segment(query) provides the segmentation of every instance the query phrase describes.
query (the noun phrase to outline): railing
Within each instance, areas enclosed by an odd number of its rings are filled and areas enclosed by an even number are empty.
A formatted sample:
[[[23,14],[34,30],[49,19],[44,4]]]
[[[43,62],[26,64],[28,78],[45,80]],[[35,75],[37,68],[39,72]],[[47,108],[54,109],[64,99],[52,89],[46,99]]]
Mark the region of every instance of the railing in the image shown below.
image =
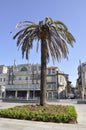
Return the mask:
[[[28,86],[22,86],[18,85],[20,86],[8,85],[10,86],[6,86],[5,89],[8,90],[40,90],[40,86],[39,85],[37,86],[38,85],[34,86],[36,85],[32,86],[34,85]]]

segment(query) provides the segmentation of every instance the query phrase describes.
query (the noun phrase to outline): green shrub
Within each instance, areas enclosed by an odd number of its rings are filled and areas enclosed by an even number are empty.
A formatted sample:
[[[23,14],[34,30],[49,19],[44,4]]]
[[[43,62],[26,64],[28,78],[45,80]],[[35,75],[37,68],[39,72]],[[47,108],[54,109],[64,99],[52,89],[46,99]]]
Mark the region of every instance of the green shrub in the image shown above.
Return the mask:
[[[48,122],[67,123],[76,123],[77,119],[77,114],[74,106],[66,106],[56,105],[58,106],[50,105],[45,106],[41,107],[43,106],[31,105],[33,106],[29,105],[24,106],[26,105],[22,106],[20,106],[12,108],[1,110],[0,111],[0,117],[10,118],[19,119],[30,120],[41,121]]]
[[[68,105],[66,114],[64,114],[64,121],[70,123],[71,123],[77,120],[77,114],[74,106],[69,106]]]

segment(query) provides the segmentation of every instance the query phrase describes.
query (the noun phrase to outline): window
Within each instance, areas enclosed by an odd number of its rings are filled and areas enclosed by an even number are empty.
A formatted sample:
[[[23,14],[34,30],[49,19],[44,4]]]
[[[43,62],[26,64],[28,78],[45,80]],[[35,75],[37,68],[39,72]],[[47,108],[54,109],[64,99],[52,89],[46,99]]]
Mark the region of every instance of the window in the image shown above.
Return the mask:
[[[52,74],[55,74],[55,69],[52,69]]]
[[[19,77],[19,80],[21,80],[21,77]]]
[[[0,82],[2,82],[2,78],[0,78]]]
[[[61,75],[60,77],[60,85],[63,85],[64,81],[64,79]]]
[[[56,85],[54,83],[52,86],[52,90],[56,90]]]
[[[56,82],[56,77],[54,76],[52,76],[52,82]]]
[[[3,80],[4,81],[6,81],[5,77]]]
[[[60,75],[60,81],[62,84],[63,79]]]
[[[28,68],[25,67],[21,68],[21,71],[27,71],[27,69]]]
[[[47,87],[47,89],[51,89],[51,84],[48,84]]]
[[[26,77],[25,80],[28,80],[28,77]]]
[[[39,66],[39,72],[41,70],[41,66]]]
[[[38,78],[40,81],[41,76],[42,75],[38,74]]]
[[[14,80],[16,80],[16,76],[14,76]]]
[[[48,74],[51,74],[51,69],[48,69]]]

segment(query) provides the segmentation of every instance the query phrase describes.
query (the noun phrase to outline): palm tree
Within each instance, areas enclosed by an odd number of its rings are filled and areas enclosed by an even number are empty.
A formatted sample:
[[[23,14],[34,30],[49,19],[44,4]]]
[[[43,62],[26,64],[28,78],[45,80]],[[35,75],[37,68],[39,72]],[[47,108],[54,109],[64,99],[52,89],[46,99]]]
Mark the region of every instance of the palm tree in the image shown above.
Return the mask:
[[[75,42],[75,40],[73,36],[68,30],[68,29],[64,23],[60,21],[53,21],[52,18],[48,17],[45,17],[45,19],[41,21],[40,20],[37,24],[35,23],[30,21],[26,21],[20,22],[15,26],[18,28],[22,28],[14,35],[13,39],[17,38],[17,46],[20,47],[21,47],[22,55],[23,59],[25,54],[26,55],[26,59],[28,59],[28,57],[30,50],[33,46],[34,41],[36,40],[37,42],[37,49],[38,51],[39,42],[41,46],[41,83],[40,87],[41,91],[40,98],[40,105],[45,105],[46,101],[46,69],[47,63],[49,60],[49,59],[50,54],[54,63],[55,59],[57,59],[59,61],[63,56],[63,58],[67,58],[68,54],[68,50],[67,43],[73,47],[73,42]]]

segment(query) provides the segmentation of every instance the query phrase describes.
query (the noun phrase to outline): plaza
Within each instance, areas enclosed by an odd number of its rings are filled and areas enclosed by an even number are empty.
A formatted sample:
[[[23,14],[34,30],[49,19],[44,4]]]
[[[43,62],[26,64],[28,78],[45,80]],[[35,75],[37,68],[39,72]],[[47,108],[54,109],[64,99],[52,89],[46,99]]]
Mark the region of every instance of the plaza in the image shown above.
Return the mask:
[[[0,129],[3,130],[29,130],[27,129],[34,130],[48,130],[46,129],[53,130],[70,130],[68,129],[73,130],[85,130],[86,128],[86,105],[84,104],[77,104],[77,100],[60,100],[57,102],[48,102],[46,103],[52,104],[56,104],[56,105],[60,104],[65,105],[74,105],[76,109],[78,115],[77,124],[67,124],[59,123],[61,124],[57,123],[43,122],[30,121],[22,120],[11,119],[1,118],[0,119]],[[23,105],[25,103],[9,103],[0,101],[0,109],[2,109],[19,105]]]

